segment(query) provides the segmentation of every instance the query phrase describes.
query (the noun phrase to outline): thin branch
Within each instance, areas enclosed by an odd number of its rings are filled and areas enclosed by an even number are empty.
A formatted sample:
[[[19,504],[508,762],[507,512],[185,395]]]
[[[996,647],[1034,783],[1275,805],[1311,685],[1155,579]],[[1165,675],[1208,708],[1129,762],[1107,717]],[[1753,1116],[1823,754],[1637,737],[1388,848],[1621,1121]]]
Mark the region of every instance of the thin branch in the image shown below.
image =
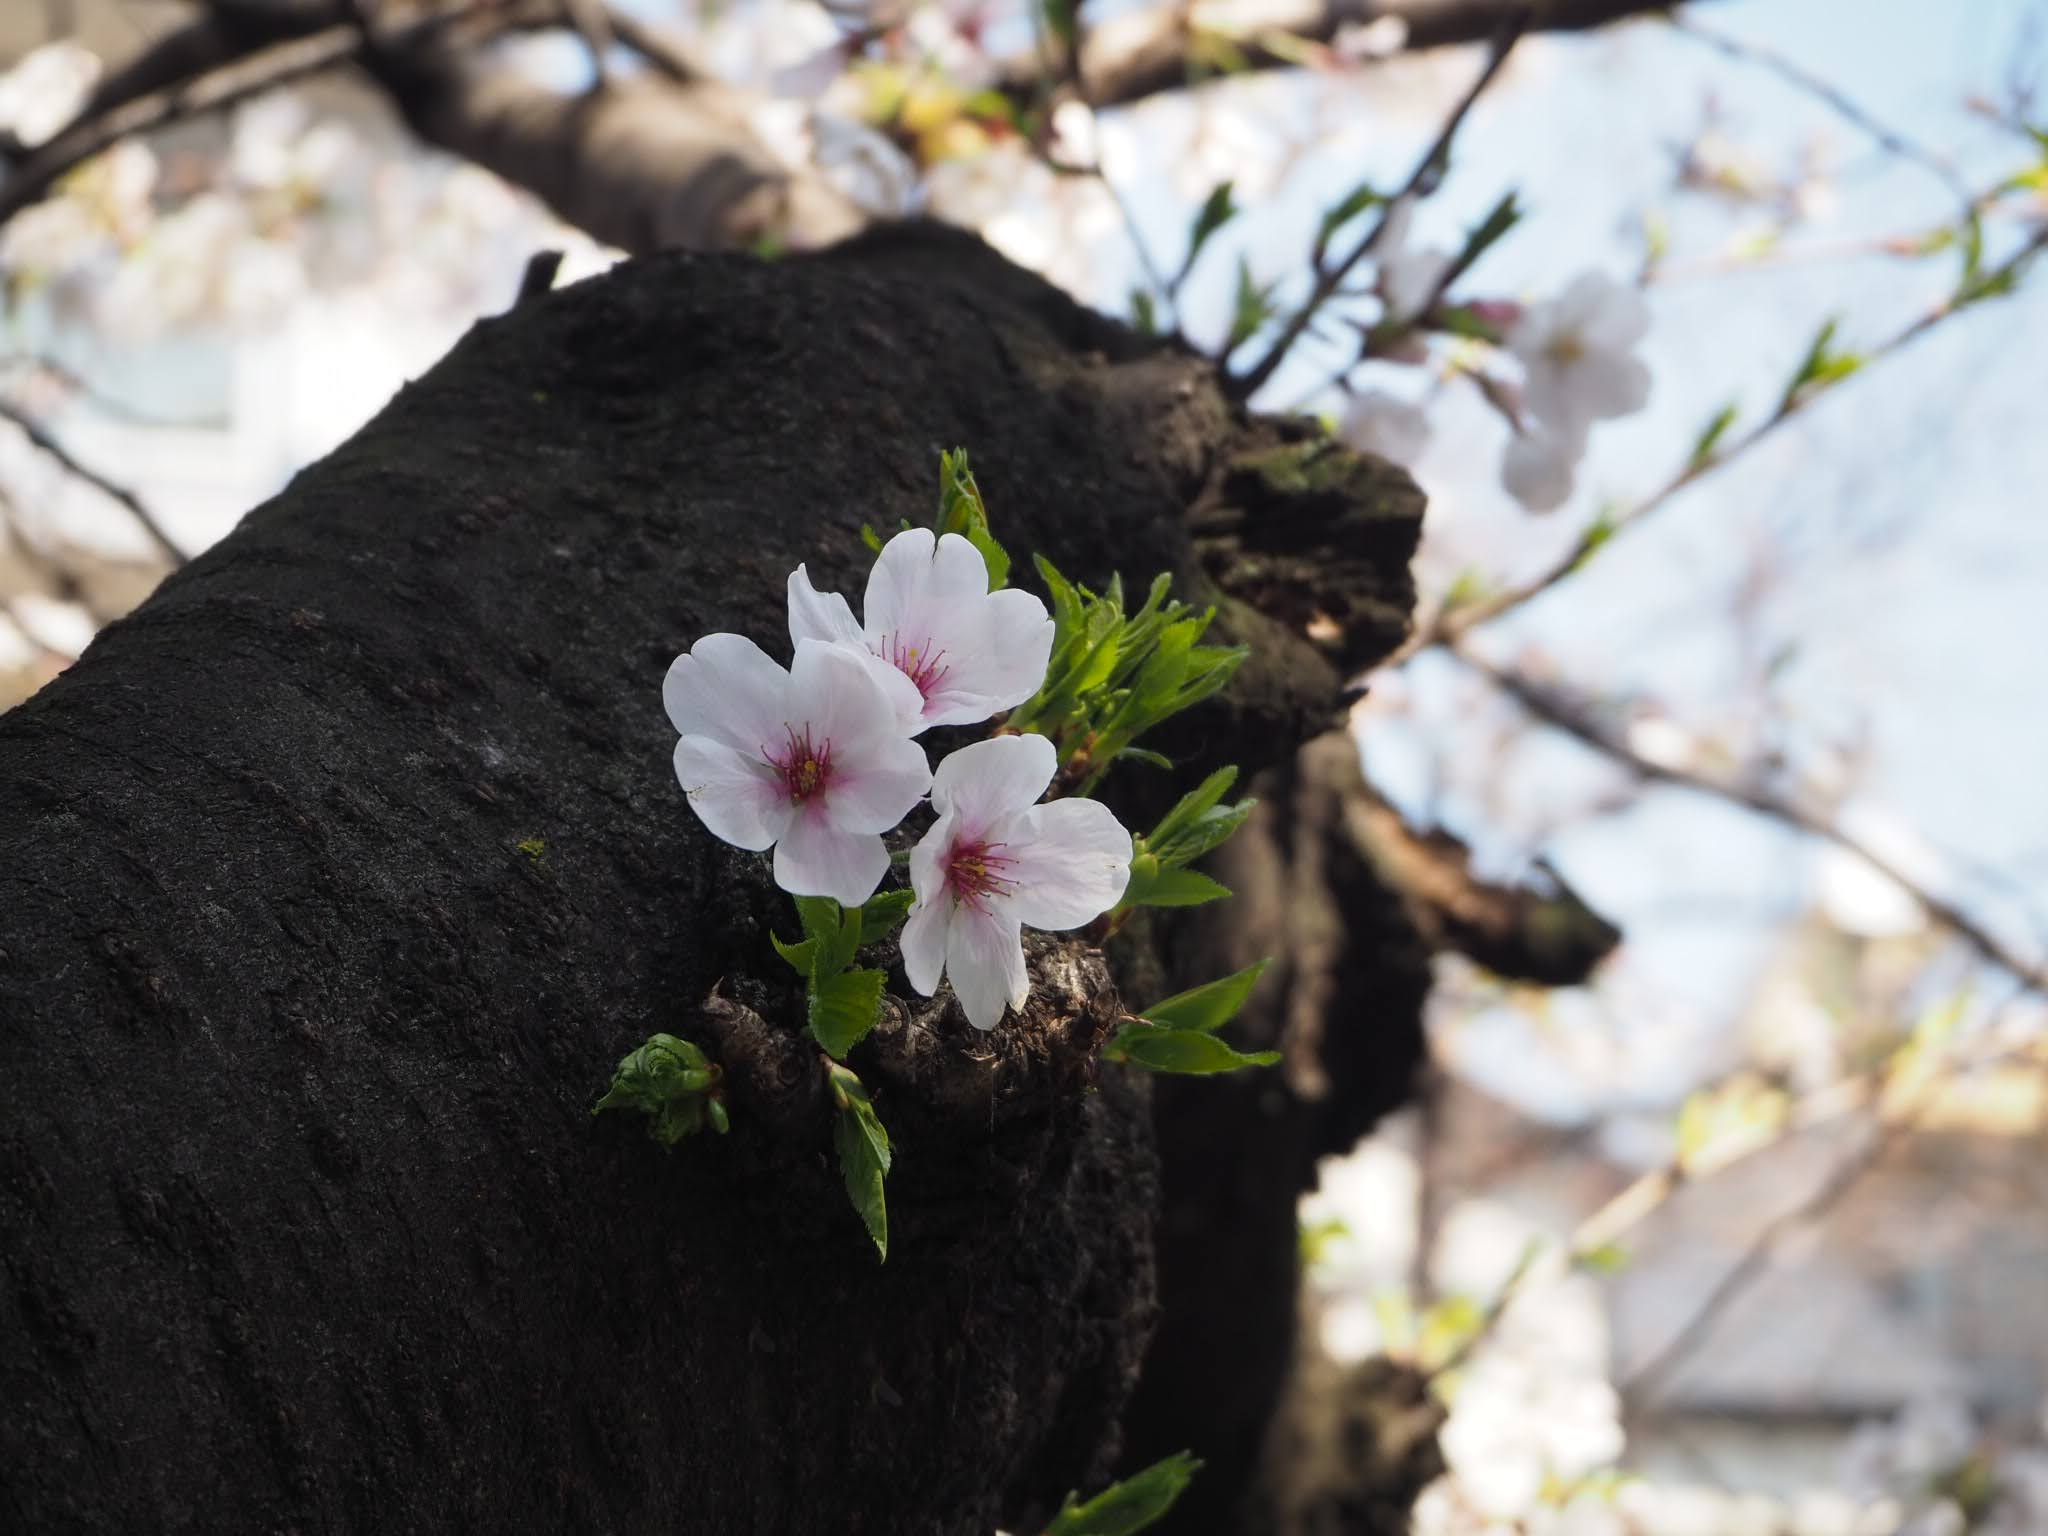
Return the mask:
[[[1397,194],[1382,204],[1377,216],[1346,257],[1333,266],[1320,266],[1311,294],[1289,320],[1262,358],[1247,373],[1227,379],[1228,392],[1238,400],[1248,399],[1274,374],[1315,318],[1381,236],[1394,209],[1404,199],[1415,196],[1434,177],[1440,175],[1456,133],[1481,94],[1493,82],[1530,23],[1532,7],[1523,6],[1510,15],[1495,34],[1483,69],[1455,104],[1432,143]]]
[[[115,484],[77,460],[35,419],[7,402],[0,401],[0,417],[18,428],[34,447],[51,457],[67,472],[120,503],[131,515],[167,558],[174,569],[185,564],[188,557],[170,537],[155,517],[133,493]]]
[[[659,29],[642,22],[630,12],[615,6],[607,6],[605,16],[613,37],[674,83],[682,85],[694,84],[705,78],[704,71],[674,42]]]
[[[1406,28],[1399,51],[1412,52],[1485,41],[1505,23],[1529,9],[1524,0],[1324,0],[1309,13],[1262,24],[1250,17],[1216,28],[1195,24],[1184,0],[1165,4],[1113,17],[1096,26],[1078,56],[1078,75],[1093,102],[1103,108],[1121,106],[1243,72],[1311,67],[1341,68],[1350,63],[1332,46],[1348,27],[1379,21],[1399,22]],[[1550,0],[1537,7],[1532,25],[1547,32],[1588,30],[1639,15],[1665,13],[1675,0]],[[1043,88],[1044,66],[1037,54],[1020,54],[999,64],[994,88],[1021,107],[1032,104]],[[1208,64],[1220,45],[1229,50],[1233,68],[1225,73]]]
[[[544,296],[554,288],[565,253],[557,249],[539,249],[531,255],[523,271],[512,306],[515,309]]]
[[[2048,996],[2048,966],[2017,951],[1949,898],[1927,888],[1902,867],[1821,814],[1767,788],[1646,759],[1609,732],[1576,703],[1518,673],[1489,662],[1464,645],[1454,643],[1448,648],[1464,665],[1485,678],[1538,719],[1612,759],[1646,781],[1686,788],[1746,809],[1852,853],[1907,892],[1931,920],[2035,992]]]
[[[1974,195],[1951,160],[1912,141],[1865,110],[1838,87],[1808,70],[1795,60],[1755,42],[1746,41],[1699,24],[1690,17],[1674,13],[1666,18],[1673,28],[1729,57],[1765,68],[1817,100],[1891,154],[1921,167],[1940,181],[1962,204],[1971,204]]]

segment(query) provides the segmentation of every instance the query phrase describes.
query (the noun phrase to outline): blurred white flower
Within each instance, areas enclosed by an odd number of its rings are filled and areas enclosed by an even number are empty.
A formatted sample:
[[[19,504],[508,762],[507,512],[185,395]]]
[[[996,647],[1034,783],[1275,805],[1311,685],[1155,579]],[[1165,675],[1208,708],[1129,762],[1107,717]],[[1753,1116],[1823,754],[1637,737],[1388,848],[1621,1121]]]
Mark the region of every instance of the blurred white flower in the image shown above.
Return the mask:
[[[1601,1379],[1560,1377],[1497,1354],[1484,1355],[1461,1382],[1440,1442],[1447,1463],[1475,1508],[1498,1518],[1516,1518],[1532,1510],[1550,1478],[1570,1481],[1612,1464],[1624,1448],[1619,1401],[1611,1385]]]
[[[1402,466],[1411,466],[1422,454],[1431,438],[1427,414],[1418,406],[1380,389],[1369,388],[1356,392],[1339,426],[1338,438],[1357,451],[1373,453]]]
[[[1557,298],[1530,307],[1507,334],[1507,345],[1525,367],[1524,395],[1531,413],[1562,442],[1581,441],[1594,421],[1635,413],[1647,402],[1651,383],[1648,369],[1631,351],[1648,331],[1648,309],[1638,291],[1597,271],[1577,277]]]
[[[1977,1426],[1967,1405],[1952,1396],[1932,1395],[1909,1401],[1891,1421],[1871,1421],[1857,1427],[1842,1455],[1842,1480],[1846,1486],[1865,1495],[1895,1494],[1916,1496],[1971,1455],[1978,1442]]]
[[[881,133],[859,121],[825,112],[813,112],[810,121],[814,161],[830,183],[864,211],[881,218],[903,217],[913,211],[917,197],[917,169],[905,153]]]
[[[1512,436],[1502,457],[1501,480],[1506,491],[1531,512],[1550,512],[1563,504],[1572,491],[1576,464],[1584,450],[1584,437],[1577,434],[1558,434],[1534,425]]]
[[[114,275],[99,299],[100,320],[114,334],[129,338],[147,338],[210,318],[225,310],[232,283],[237,247],[250,236],[246,210],[238,200],[219,192],[202,192],[160,219]]]
[[[1405,18],[1394,15],[1385,15],[1368,22],[1349,22],[1339,28],[1333,40],[1333,47],[1338,57],[1348,62],[1372,61],[1391,57],[1403,51],[1408,44],[1409,26]]]
[[[44,143],[72,121],[101,75],[102,65],[97,56],[73,40],[64,39],[41,46],[23,57],[12,70],[0,75],[0,131],[10,132],[22,145],[32,148]]]
[[[1997,1497],[1988,1519],[1979,1528],[1979,1536],[2037,1536],[2048,1529],[2048,1450],[2031,1448],[2009,1451],[1999,1459],[1996,1469]]]
[[[1449,253],[1433,248],[1414,248],[1409,242],[1416,198],[1404,195],[1391,205],[1373,247],[1377,270],[1376,283],[1389,322],[1402,323],[1417,318],[1433,298],[1453,259]]]
[[[1895,1536],[1969,1536],[1971,1524],[1964,1511],[1955,1503],[1944,1498],[1913,1514],[1897,1527]]]

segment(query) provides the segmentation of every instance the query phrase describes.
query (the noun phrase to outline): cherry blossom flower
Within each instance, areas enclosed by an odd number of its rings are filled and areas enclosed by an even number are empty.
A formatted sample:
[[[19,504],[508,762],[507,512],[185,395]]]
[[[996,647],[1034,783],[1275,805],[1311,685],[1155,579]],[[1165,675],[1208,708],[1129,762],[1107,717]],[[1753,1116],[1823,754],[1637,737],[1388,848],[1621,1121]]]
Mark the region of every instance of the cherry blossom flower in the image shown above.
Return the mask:
[[[1651,382],[1648,369],[1631,351],[1648,331],[1648,311],[1640,293],[1598,271],[1582,274],[1556,298],[1530,307],[1507,335],[1508,348],[1521,360],[1525,373],[1524,394],[1532,414],[1561,442],[1581,441],[1593,421],[1632,414],[1647,403]]]
[[[1385,391],[1369,388],[1356,393],[1338,429],[1338,437],[1353,449],[1376,454],[1402,467],[1411,465],[1419,458],[1430,440],[1430,423],[1421,408]]]
[[[932,783],[924,751],[899,730],[897,707],[857,652],[814,640],[799,641],[788,672],[744,636],[716,632],[703,637],[672,664],[663,685],[664,704],[681,738],[674,752],[676,774],[698,816],[715,836],[749,851],[775,848],[775,882],[792,894],[830,897],[849,907],[865,903],[889,866],[881,834],[897,825]]]
[[[1451,254],[1440,249],[1411,247],[1409,239],[1416,200],[1411,196],[1397,199],[1389,208],[1372,248],[1377,268],[1376,284],[1385,307],[1385,321],[1399,324],[1415,319],[1429,305],[1452,262]]]
[[[1535,424],[1512,436],[1503,457],[1501,475],[1504,488],[1532,513],[1553,511],[1568,498],[1573,487],[1575,466],[1584,451],[1585,439],[1582,433],[1557,433]]]
[[[1007,1007],[1021,1007],[1030,990],[1020,929],[1066,930],[1082,926],[1117,903],[1128,881],[1133,841],[1108,808],[1093,800],[1072,798],[1038,805],[1058,766],[1051,741],[1036,735],[1009,735],[978,742],[945,757],[932,780],[932,800],[938,819],[912,852],[910,870],[917,900],[902,931],[902,951],[909,983],[928,997],[948,975],[970,1023],[982,1030],[994,1029]]]
[[[990,593],[986,562],[965,537],[913,528],[894,536],[883,549],[870,575],[864,599],[864,629],[842,595],[817,593],[802,564],[790,576],[788,586],[790,633],[796,643],[808,639],[842,644],[872,659],[880,683],[898,704],[900,729],[912,736],[931,726],[978,723],[1029,698],[1044,681],[1055,628],[1042,603],[1027,592],[1008,588]]]

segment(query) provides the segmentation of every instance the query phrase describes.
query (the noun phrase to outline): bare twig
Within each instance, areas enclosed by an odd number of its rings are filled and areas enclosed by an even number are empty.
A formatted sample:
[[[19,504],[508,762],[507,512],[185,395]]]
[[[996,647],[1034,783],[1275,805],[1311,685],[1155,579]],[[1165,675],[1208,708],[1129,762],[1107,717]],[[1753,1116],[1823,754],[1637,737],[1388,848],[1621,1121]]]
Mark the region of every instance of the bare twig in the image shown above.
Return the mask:
[[[609,55],[615,35],[610,9],[600,0],[562,0],[562,9],[571,27],[579,36],[589,54],[596,88],[603,89],[610,82]]]
[[[1344,258],[1333,265],[1321,265],[1308,298],[1291,317],[1260,360],[1245,373],[1226,380],[1232,397],[1246,400],[1269,380],[1314,320],[1321,307],[1335,295],[1351,272],[1371,251],[1384,230],[1394,208],[1440,174],[1455,136],[1473,105],[1498,74],[1531,21],[1530,7],[1523,7],[1512,13],[1495,34],[1483,69],[1453,107],[1426,153],[1420,158],[1400,191],[1380,207],[1377,217]]]
[[[2048,966],[2017,951],[1947,897],[1926,887],[1898,864],[1824,816],[1764,787],[1651,760],[1638,754],[1573,701],[1516,672],[1491,663],[1462,644],[1449,647],[1462,663],[1486,678],[1535,717],[1619,763],[1644,780],[1686,788],[1744,808],[1836,846],[1856,856],[1906,891],[1933,921],[1956,936],[1976,952],[2035,991],[2048,996]]]
[[[1761,44],[1741,39],[1701,25],[1689,15],[1672,14],[1666,18],[1673,28],[1727,56],[1763,67],[1817,100],[1892,155],[1921,167],[1935,177],[1961,202],[1967,205],[1973,201],[1973,193],[1949,159],[1912,141],[1865,110],[1838,87],[1808,70],[1802,64]]]
[[[35,419],[7,402],[0,401],[0,417],[19,429],[33,446],[53,459],[67,472],[120,503],[128,511],[175,568],[185,565],[188,557],[169,536],[155,517],[133,493],[115,484],[77,460]]]

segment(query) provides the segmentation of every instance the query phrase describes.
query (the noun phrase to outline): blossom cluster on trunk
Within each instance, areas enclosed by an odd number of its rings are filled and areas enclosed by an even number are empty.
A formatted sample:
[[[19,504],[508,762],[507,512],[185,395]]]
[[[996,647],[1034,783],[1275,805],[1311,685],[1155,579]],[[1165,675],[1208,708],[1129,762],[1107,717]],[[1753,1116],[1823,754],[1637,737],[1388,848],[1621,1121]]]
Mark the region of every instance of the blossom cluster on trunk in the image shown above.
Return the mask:
[[[785,891],[859,907],[875,894],[892,862],[885,838],[928,798],[936,818],[909,854],[914,899],[901,940],[910,985],[929,996],[948,978],[971,1024],[990,1030],[1029,994],[1021,929],[1078,929],[1117,904],[1128,882],[1133,840],[1105,805],[1082,798],[1041,803],[1058,770],[1058,753],[1043,735],[1000,734],[954,751],[933,772],[916,737],[932,726],[979,724],[1030,699],[1044,681],[1056,627],[1039,599],[1015,588],[991,591],[986,560],[967,537],[912,528],[888,541],[870,573],[859,620],[843,595],[818,592],[802,564],[787,579],[792,661],[786,669],[744,635],[706,634],[673,663],[664,682],[664,704],[677,732],[674,770],[693,810],[711,833],[744,850],[773,851],[775,880]]]

